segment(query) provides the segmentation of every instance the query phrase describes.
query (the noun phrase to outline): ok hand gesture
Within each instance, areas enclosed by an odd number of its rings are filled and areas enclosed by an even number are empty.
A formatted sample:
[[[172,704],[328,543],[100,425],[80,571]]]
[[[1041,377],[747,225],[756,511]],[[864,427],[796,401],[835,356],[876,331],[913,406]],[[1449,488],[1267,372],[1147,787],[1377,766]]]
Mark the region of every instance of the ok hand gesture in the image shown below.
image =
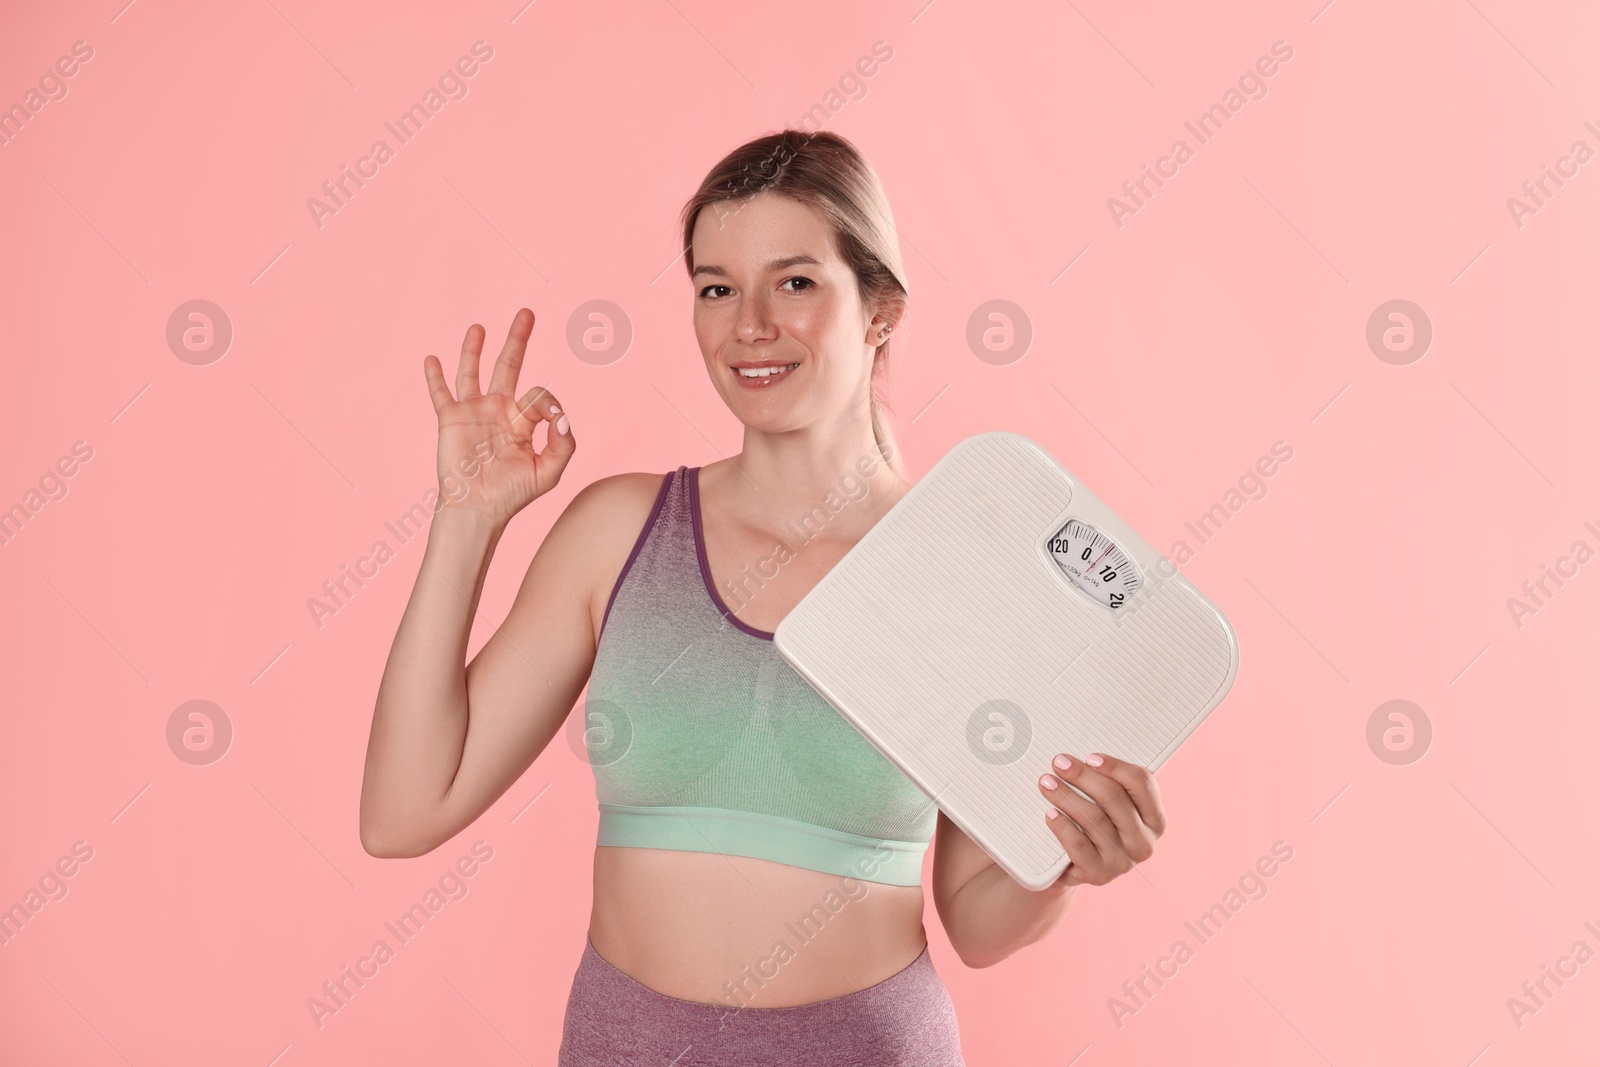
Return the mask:
[[[431,354],[424,358],[424,372],[438,420],[438,469],[443,507],[477,512],[501,527],[523,507],[555,486],[576,448],[568,420],[549,391],[536,385],[517,401],[514,391],[535,316],[528,308],[517,311],[497,361],[487,394],[479,391],[478,366],[486,331],[476,322],[469,327],[462,346],[456,381],[456,397],[452,397],[443,377],[440,361]],[[550,423],[543,450],[535,453],[532,440],[535,425],[542,420]]]

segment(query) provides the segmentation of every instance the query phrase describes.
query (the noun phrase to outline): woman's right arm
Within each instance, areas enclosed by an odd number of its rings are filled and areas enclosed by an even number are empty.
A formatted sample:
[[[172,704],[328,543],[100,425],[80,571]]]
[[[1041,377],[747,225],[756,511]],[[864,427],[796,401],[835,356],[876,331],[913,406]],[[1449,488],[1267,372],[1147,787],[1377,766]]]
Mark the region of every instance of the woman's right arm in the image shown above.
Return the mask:
[[[512,515],[554,486],[575,449],[570,428],[550,393],[536,387],[519,403],[513,391],[533,322],[532,312],[522,308],[515,317],[487,394],[479,393],[477,372],[484,331],[475,323],[467,332],[457,376],[457,397],[451,398],[436,357],[428,356],[423,366],[439,421],[439,469],[443,502],[430,524],[427,547],[380,682],[370,734],[360,801],[360,836],[364,849],[376,857],[408,857],[424,854],[455,835],[491,805],[523,773],[558,731],[590,674],[595,652],[591,613],[592,568],[584,565],[585,550],[608,497],[605,478],[577,494],[541,543],[506,621],[468,666],[464,664],[467,644],[490,559]],[[551,424],[542,453],[532,450],[533,427],[541,419]]]

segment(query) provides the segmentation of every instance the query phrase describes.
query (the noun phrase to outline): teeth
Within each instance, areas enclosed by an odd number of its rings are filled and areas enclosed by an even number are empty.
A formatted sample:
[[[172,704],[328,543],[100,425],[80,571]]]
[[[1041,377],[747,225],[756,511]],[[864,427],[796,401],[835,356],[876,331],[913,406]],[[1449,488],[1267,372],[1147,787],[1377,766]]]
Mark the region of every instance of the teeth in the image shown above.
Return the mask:
[[[769,376],[772,374],[798,367],[798,362],[788,365],[757,368],[735,368],[740,375],[747,378],[756,378]]]

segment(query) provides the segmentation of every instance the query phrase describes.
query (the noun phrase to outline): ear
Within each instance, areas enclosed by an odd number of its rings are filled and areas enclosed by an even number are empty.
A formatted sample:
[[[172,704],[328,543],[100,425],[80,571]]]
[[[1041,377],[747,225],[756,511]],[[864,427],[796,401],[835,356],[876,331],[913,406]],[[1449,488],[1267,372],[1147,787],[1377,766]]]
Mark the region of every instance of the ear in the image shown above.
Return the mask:
[[[886,339],[885,328],[894,329],[904,315],[905,307],[904,297],[898,297],[879,304],[875,309],[873,317],[868,326],[866,339],[866,343],[874,346],[881,345]]]

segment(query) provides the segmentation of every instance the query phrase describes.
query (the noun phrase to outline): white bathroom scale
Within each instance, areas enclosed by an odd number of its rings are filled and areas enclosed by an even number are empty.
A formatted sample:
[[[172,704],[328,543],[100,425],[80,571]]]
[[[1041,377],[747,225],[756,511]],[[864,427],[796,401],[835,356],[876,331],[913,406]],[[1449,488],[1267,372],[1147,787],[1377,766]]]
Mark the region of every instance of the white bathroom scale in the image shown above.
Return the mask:
[[[1017,882],[1035,891],[1049,887],[1071,862],[1043,816],[1049,805],[1036,784],[1055,754],[1102,752],[1156,770],[1226,696],[1237,674],[1239,651],[1234,631],[1220,610],[1047,451],[1025,436],[985,431],[959,442],[912,487],[782,620],[773,634],[777,652]]]

